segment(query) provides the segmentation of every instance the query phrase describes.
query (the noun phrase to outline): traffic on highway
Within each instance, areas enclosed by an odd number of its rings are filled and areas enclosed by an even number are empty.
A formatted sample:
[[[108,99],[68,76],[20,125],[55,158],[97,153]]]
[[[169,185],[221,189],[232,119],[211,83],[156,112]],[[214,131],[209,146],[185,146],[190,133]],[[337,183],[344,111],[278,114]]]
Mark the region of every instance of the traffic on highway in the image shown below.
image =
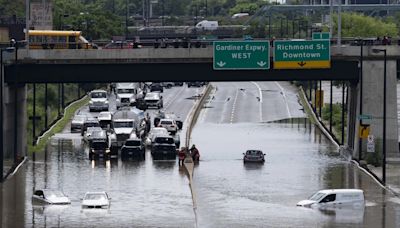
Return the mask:
[[[115,227],[297,227],[396,227],[400,225],[397,214],[400,208],[396,197],[384,189],[370,177],[337,152],[337,148],[309,120],[300,101],[296,87],[287,82],[210,82],[211,90],[201,108],[188,145],[185,143],[189,119],[196,104],[204,93],[207,85],[200,83],[156,83],[113,83],[105,88],[98,88],[89,93],[90,102],[78,110],[63,132],[54,135],[43,152],[33,154],[25,166],[2,186],[2,223],[9,227]],[[178,152],[181,147],[186,146],[190,148],[193,144],[199,149],[201,161],[194,163],[193,179],[189,178],[185,166],[178,163]]]

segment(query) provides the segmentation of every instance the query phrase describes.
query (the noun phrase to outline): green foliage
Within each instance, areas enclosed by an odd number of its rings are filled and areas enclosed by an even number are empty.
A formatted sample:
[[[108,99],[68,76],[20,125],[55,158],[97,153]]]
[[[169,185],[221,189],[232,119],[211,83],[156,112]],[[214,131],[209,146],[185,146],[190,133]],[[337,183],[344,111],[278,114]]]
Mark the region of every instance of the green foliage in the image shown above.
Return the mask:
[[[363,15],[356,13],[342,13],[342,37],[366,37],[389,36],[393,37],[398,35],[399,31],[395,23],[388,21],[384,21],[380,19]],[[337,15],[334,15],[334,31],[337,31]]]
[[[259,6],[255,3],[239,3],[234,7],[229,10],[229,14],[232,15],[236,13],[250,13],[248,14],[253,15],[258,10]]]
[[[337,104],[332,104],[332,122],[333,134],[334,134],[336,138],[340,140],[342,136],[342,130],[341,132],[342,126],[342,104],[340,103],[335,103]],[[327,122],[329,122],[330,118],[330,105],[326,103],[322,109],[322,119]],[[347,122],[347,112],[348,111],[344,110],[344,115],[345,119],[344,120],[344,124],[348,123]],[[346,129],[346,124],[345,126],[345,131]]]

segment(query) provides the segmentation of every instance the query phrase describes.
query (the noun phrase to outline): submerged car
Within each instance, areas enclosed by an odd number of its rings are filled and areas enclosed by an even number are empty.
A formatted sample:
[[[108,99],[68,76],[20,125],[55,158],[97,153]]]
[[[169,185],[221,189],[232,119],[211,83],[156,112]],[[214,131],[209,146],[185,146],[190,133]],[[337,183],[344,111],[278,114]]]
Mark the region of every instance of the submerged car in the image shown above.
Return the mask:
[[[260,150],[247,150],[246,153],[243,153],[244,157],[243,156],[243,161],[244,163],[249,162],[258,162],[262,163],[265,162],[265,154]]]
[[[110,202],[111,198],[110,199],[107,193],[103,191],[104,192],[87,192],[82,200],[82,204],[81,204],[83,208],[107,208],[110,206]]]
[[[328,208],[333,207],[342,207],[346,206],[363,207],[365,203],[363,190],[359,189],[324,189],[326,190],[321,190],[315,193],[310,197],[306,200],[303,200],[297,203],[297,206],[310,207]]]
[[[70,204],[71,202],[67,196],[62,192],[58,190],[43,189],[41,190],[35,190],[33,195],[32,198],[33,201],[38,203],[53,204]]]

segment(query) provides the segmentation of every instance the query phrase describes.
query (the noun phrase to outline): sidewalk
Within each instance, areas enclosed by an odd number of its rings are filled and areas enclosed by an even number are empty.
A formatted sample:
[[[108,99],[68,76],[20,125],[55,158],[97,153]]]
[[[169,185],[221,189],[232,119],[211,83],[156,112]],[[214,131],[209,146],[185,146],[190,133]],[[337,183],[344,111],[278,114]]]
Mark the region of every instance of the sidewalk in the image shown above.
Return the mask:
[[[395,195],[400,196],[400,164],[398,163],[396,164],[387,164],[386,167],[386,187],[394,193]],[[376,167],[372,165],[367,165],[368,169],[368,170],[371,174],[376,176],[380,181],[382,178],[382,167]]]

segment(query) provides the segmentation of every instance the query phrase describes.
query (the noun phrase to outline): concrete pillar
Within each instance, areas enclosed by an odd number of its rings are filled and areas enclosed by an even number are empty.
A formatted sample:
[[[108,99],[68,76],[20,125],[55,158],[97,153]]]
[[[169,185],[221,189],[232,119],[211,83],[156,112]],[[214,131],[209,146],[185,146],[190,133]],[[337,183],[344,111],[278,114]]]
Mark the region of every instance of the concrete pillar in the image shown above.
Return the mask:
[[[370,115],[374,118],[370,120],[363,120],[363,124],[370,124],[371,131],[370,132],[376,139],[382,142],[383,128],[383,88],[384,66],[384,60],[366,60],[363,64],[363,96],[362,100],[363,104],[363,115]],[[399,158],[398,138],[397,117],[397,90],[396,86],[397,82],[397,65],[396,60],[387,60],[387,78],[386,101],[386,116],[387,120],[386,125],[386,149],[387,159],[395,158]],[[358,150],[358,134],[355,136],[355,149]],[[377,151],[382,152],[382,143],[374,149]],[[355,131],[358,133],[358,125]],[[363,140],[363,144],[365,144],[367,140]],[[366,151],[364,151],[365,156]]]
[[[21,84],[16,87],[18,95],[16,101],[14,99],[14,94],[15,88],[13,84],[6,84],[4,94],[4,104],[5,108],[4,117],[4,129],[5,155],[6,158],[13,158],[14,150],[14,122],[15,114],[14,105],[17,101],[17,148],[17,153],[19,157],[26,156],[27,152],[27,88],[25,84]]]
[[[356,126],[358,124],[357,119],[358,109],[357,107],[359,102],[357,94],[358,92],[356,83],[350,83],[348,90],[349,94],[348,95],[349,98],[347,106],[347,138],[348,146],[354,151],[352,152],[357,152],[355,149],[355,143],[353,139],[357,137]],[[353,158],[357,158],[354,153],[353,154]]]

